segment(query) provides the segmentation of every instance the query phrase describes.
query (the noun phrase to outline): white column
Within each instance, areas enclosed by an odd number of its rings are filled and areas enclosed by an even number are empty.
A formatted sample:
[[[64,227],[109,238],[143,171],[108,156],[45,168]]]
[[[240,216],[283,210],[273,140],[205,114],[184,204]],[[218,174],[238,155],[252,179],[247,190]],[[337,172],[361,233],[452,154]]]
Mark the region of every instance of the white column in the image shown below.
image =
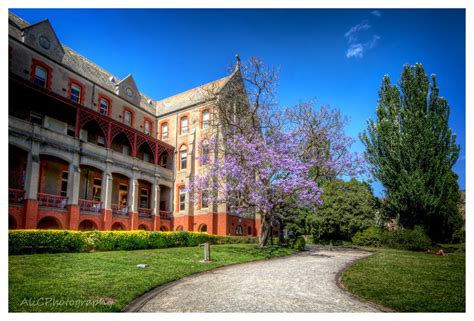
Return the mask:
[[[80,183],[80,179],[79,154],[75,153],[73,157],[73,162],[69,163],[68,182],[67,191],[68,201],[68,205],[78,205],[79,193]]]
[[[27,158],[27,162],[25,182],[25,198],[28,199],[36,200],[37,198],[39,180],[40,170],[39,147],[39,143],[35,141],[32,141],[32,147],[30,152]]]

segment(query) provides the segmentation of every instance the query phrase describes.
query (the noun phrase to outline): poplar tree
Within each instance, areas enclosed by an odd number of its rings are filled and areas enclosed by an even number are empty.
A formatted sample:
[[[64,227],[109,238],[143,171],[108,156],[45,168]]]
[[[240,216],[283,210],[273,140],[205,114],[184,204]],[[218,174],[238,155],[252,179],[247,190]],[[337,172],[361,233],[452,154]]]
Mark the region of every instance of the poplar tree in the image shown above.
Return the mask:
[[[405,65],[398,86],[392,84],[388,75],[384,77],[379,93],[376,121],[369,119],[367,129],[359,136],[366,147],[366,157],[371,166],[372,173],[385,187],[387,212],[398,218],[402,226],[411,228],[418,224],[424,226],[433,240],[449,240],[457,227],[459,215],[456,202],[459,197],[459,188],[457,182],[457,176],[452,169],[459,156],[460,147],[456,142],[456,136],[448,125],[450,110],[447,100],[440,96],[435,75],[431,75],[431,83],[421,63],[414,66]]]

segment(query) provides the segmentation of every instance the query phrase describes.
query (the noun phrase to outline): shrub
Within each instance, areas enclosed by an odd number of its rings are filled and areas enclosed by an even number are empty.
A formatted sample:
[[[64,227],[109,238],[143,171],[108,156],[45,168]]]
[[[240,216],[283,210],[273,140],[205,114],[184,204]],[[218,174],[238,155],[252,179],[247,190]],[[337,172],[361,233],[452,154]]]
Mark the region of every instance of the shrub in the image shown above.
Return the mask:
[[[293,248],[299,251],[301,251],[305,248],[306,242],[303,236],[298,236],[295,240],[293,246]]]
[[[13,230],[9,232],[9,254],[51,253],[126,250],[149,249],[163,248],[185,246],[196,246],[207,241],[216,244],[256,243],[256,238],[250,237],[220,236],[194,232],[158,232],[136,231],[90,231],[84,232],[64,230]]]
[[[377,247],[381,245],[381,234],[380,229],[374,226],[363,231],[357,232],[352,239],[353,245],[364,246]]]
[[[381,246],[391,248],[415,251],[423,251],[429,249],[431,246],[431,241],[423,228],[416,225],[414,229],[399,229],[395,231],[387,231],[381,232],[378,228],[374,227],[369,228],[361,232],[356,233],[352,240],[354,245],[363,246],[371,246],[376,247]]]

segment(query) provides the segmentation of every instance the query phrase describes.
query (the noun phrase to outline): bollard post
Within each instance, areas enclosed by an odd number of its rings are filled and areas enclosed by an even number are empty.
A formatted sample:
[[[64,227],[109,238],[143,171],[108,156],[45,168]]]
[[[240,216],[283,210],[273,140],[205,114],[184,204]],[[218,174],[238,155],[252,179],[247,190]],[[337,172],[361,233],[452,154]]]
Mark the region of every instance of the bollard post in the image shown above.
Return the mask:
[[[210,242],[208,242],[200,244],[200,246],[203,246],[204,250],[204,262],[211,262],[210,246]]]

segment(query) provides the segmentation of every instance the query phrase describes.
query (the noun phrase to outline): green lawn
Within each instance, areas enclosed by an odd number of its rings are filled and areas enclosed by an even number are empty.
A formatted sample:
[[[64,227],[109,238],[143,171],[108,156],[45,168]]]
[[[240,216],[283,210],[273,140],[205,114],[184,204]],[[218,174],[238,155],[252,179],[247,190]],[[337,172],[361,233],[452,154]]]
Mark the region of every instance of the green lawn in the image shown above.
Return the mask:
[[[465,253],[450,253],[444,257],[426,253],[384,249],[377,249],[376,254],[360,261],[343,273],[342,282],[349,290],[361,297],[398,311],[411,312],[465,312]]]
[[[235,263],[252,261],[291,254],[294,250],[282,248],[271,248],[262,250],[253,244],[238,244],[234,245],[212,245],[212,263],[201,263],[203,249],[195,247],[129,251],[119,251],[88,253],[76,253],[21,255],[9,256],[9,311],[42,311],[46,312],[61,311],[119,311],[134,299],[149,290],[159,285],[182,278],[191,274]],[[135,266],[141,263],[149,264],[148,268],[140,269]]]

